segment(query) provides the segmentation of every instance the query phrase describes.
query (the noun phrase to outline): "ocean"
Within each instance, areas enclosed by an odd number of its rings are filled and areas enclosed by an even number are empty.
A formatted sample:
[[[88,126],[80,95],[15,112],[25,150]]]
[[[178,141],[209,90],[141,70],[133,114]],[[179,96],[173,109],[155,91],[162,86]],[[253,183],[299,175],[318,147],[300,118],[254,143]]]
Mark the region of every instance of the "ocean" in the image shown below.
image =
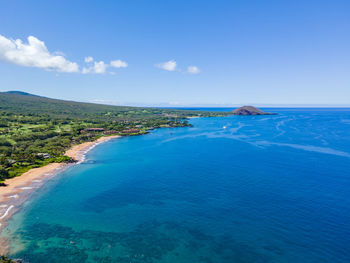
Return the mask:
[[[10,220],[2,235],[10,238],[12,249],[10,256],[14,258],[23,258],[32,263],[41,262],[53,262],[192,263],[258,263],[269,262],[350,263],[350,109],[266,109],[279,114],[268,116],[238,116],[191,119],[192,128],[162,128],[143,136],[119,138],[97,146],[87,154],[85,162],[69,168],[51,180],[36,192]]]

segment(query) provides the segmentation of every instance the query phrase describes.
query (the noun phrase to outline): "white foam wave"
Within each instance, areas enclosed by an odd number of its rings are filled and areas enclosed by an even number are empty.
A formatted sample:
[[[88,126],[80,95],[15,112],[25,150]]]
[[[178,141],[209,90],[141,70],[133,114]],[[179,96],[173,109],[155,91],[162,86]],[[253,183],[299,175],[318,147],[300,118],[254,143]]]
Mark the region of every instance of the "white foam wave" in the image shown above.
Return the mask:
[[[350,158],[350,153],[338,150],[332,148],[315,146],[310,145],[288,144],[290,143],[279,143],[264,141],[260,141],[255,143],[258,145],[265,146],[277,145],[276,146],[288,147],[296,149],[304,150],[305,151],[321,153]]]
[[[289,119],[284,119],[280,121],[277,122],[275,126],[276,130],[280,132],[274,137],[278,137],[283,135],[287,132],[280,127],[285,126],[285,123],[291,121],[295,119],[293,118],[287,118]]]
[[[14,205],[11,205],[0,218],[0,220],[1,220],[7,216],[12,208],[14,208]]]
[[[20,189],[25,190],[29,190],[34,188],[32,187],[21,187]]]
[[[348,119],[342,119],[341,122],[346,124],[350,124],[350,120]]]
[[[240,122],[239,122],[237,127],[231,128],[228,130],[233,133],[237,133],[240,129],[246,126],[247,126],[249,125],[244,124]]]

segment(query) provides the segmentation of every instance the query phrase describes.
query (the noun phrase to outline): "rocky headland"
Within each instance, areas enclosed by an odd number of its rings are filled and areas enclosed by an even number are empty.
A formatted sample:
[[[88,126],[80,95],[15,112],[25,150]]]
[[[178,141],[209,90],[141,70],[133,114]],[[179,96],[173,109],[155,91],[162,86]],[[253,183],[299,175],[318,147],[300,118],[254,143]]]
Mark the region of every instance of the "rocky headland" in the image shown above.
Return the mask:
[[[271,113],[265,112],[255,107],[251,106],[243,106],[238,108],[232,111],[233,115],[276,115],[275,113]]]

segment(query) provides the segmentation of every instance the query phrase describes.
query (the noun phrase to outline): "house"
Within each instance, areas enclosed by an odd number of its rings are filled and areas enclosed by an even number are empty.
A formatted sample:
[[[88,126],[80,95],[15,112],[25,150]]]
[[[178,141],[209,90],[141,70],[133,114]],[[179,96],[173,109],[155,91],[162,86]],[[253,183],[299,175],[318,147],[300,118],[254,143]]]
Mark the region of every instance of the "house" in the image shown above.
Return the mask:
[[[109,131],[104,131],[103,134],[114,134],[119,133],[119,132],[115,130],[111,130]]]
[[[137,133],[141,132],[137,129],[126,129],[128,130],[123,130],[122,133]]]
[[[37,153],[37,157],[38,156],[44,159],[52,158],[52,156],[50,154],[46,153]]]
[[[16,160],[12,159],[8,159],[8,161],[7,159],[8,163],[12,165],[12,164],[16,163]]]

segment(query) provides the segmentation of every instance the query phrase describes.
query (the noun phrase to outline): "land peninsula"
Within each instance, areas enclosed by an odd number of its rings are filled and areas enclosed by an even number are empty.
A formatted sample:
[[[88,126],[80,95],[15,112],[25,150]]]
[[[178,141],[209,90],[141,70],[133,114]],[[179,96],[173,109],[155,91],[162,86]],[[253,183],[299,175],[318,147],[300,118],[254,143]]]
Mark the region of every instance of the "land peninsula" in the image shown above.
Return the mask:
[[[149,108],[116,106],[60,100],[48,98],[17,91],[0,92],[0,182],[20,175],[33,168],[41,167],[51,163],[74,162],[74,158],[64,155],[66,151],[74,145],[94,141],[104,136],[129,136],[146,134],[153,129],[159,128],[182,127],[191,126],[188,122],[187,117],[200,117],[225,116],[231,113],[201,111],[197,111],[157,108]]]

